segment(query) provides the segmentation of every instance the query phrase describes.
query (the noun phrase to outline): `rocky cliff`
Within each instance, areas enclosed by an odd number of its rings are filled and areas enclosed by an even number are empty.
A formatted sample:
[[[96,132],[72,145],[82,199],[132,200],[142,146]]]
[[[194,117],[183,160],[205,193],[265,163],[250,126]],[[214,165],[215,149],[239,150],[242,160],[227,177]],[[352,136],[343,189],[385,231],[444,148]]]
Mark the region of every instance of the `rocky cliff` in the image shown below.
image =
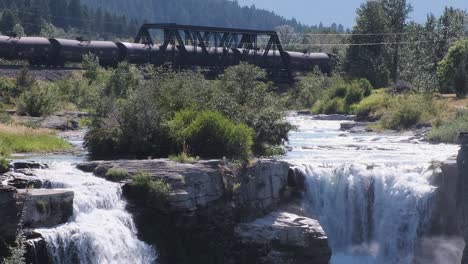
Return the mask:
[[[431,180],[431,184],[436,187],[435,191],[430,201],[431,213],[427,220],[426,228],[419,231],[421,237],[418,245],[415,263],[457,263],[468,264],[468,251],[465,245],[468,240],[468,138],[463,139],[457,158],[452,158],[445,161],[440,165],[440,170],[434,167],[434,172]]]
[[[155,180],[162,180],[171,186],[167,207],[159,209],[150,203],[138,199],[130,179],[123,186],[124,194],[129,200],[129,209],[134,215],[140,237],[144,240],[156,246],[160,255],[158,260],[162,263],[201,263],[205,264],[216,263],[278,263],[327,263],[331,255],[325,234],[317,221],[288,211],[283,208],[289,208],[297,201],[294,195],[296,186],[290,170],[290,166],[285,162],[273,160],[260,160],[244,167],[218,160],[202,161],[191,163],[178,163],[164,159],[162,160],[139,160],[97,161],[78,165],[80,169],[103,177],[110,168],[126,170],[131,176],[140,171],[146,172]]]

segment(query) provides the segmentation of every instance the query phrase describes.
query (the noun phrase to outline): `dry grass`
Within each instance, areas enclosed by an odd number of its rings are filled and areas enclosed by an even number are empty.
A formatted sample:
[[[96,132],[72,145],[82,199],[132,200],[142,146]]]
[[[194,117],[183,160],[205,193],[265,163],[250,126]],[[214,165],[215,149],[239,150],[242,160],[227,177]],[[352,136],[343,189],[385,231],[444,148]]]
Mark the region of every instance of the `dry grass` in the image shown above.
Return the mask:
[[[8,134],[20,136],[25,136],[44,135],[55,135],[55,131],[50,129],[42,128],[33,128],[22,125],[16,124],[0,124],[0,134],[4,134],[4,135]]]
[[[70,145],[64,140],[55,136],[55,132],[53,130],[40,128],[32,128],[16,124],[0,124],[0,155],[8,155],[12,153],[37,152],[50,152],[61,151],[69,149]]]

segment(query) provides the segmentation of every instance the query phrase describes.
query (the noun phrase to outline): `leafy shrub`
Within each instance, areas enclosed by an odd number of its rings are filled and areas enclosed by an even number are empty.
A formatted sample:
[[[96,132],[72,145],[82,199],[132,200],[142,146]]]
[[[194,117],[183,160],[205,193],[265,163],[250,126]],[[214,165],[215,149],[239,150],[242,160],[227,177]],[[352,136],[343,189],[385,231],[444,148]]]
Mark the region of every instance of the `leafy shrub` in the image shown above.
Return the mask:
[[[431,95],[413,94],[406,95],[399,95],[390,99],[387,110],[382,117],[380,123],[382,128],[399,130],[408,128],[420,122],[427,122],[435,125],[438,120],[442,119],[446,109],[443,103],[438,103]]]
[[[193,157],[189,156],[186,152],[183,152],[178,155],[173,155],[169,156],[169,160],[174,161],[180,163],[191,163],[195,162],[200,158],[198,157]]]
[[[341,114],[352,113],[352,105],[358,103],[365,97],[370,95],[372,87],[369,82],[365,79],[360,79],[345,83],[338,83],[338,85],[330,88],[324,95],[321,100],[317,102],[313,108],[313,112],[317,113],[326,114]]]
[[[37,211],[41,214],[43,214],[47,212],[47,206],[46,202],[42,201],[36,201],[36,207]]]
[[[16,86],[16,82],[12,79],[4,77],[0,77],[0,101],[3,101],[4,103],[8,103],[12,101],[13,94],[15,91]]]
[[[10,96],[14,98],[18,97],[20,95],[24,92],[32,89],[36,84],[36,80],[34,76],[30,74],[29,70],[26,67],[21,70],[17,76],[16,82],[16,86],[12,89],[10,91]]]
[[[351,106],[351,113],[355,114],[358,119],[365,119],[369,118],[374,119],[380,119],[380,118],[386,110],[390,103],[391,99],[391,95],[387,93],[386,89],[378,89],[380,90],[375,90],[367,97],[358,103]]]
[[[220,113],[234,124],[244,124],[254,130],[253,139],[253,145],[246,148],[251,149],[257,154],[261,154],[265,145],[275,146],[283,143],[287,138],[292,126],[285,121],[281,99],[272,92],[269,83],[264,82],[265,72],[259,68],[245,64],[228,68],[218,80],[206,80],[203,75],[187,72],[175,72],[148,67],[138,70],[133,67],[122,65],[113,71],[111,75],[99,91],[100,100],[93,108],[90,129],[86,136],[86,144],[92,155],[100,158],[112,155],[132,157],[167,157],[176,151],[183,153],[188,136],[175,135],[184,130],[177,129],[171,134],[171,128],[167,124],[174,120],[175,114],[184,109],[192,109],[196,111],[211,111]],[[240,133],[234,133],[227,145],[245,148],[239,142],[243,140],[236,138]],[[232,152],[244,152],[243,157],[247,151],[239,151],[230,146],[228,156],[233,156]],[[193,155],[199,155],[192,149],[186,152]],[[188,128],[187,124],[178,126]]]
[[[3,124],[9,123],[11,121],[11,117],[8,113],[4,112],[0,112],[0,123]]]
[[[396,130],[408,128],[413,125],[417,124],[421,119],[422,115],[422,111],[421,107],[420,102],[413,97],[404,97],[400,96],[400,97],[395,98],[393,102],[390,107],[389,111],[383,116],[381,120],[381,124],[383,128],[392,129],[396,129]]]
[[[437,75],[444,83],[446,85],[453,87],[458,97],[464,97],[468,92],[468,39],[464,39],[456,42],[450,48],[447,54],[443,60],[439,63]]]
[[[10,162],[4,157],[0,157],[0,174],[1,174],[5,173],[9,171]]]
[[[91,84],[85,80],[82,76],[76,74],[71,77],[57,82],[57,88],[60,94],[64,101],[69,102],[75,105],[81,109],[90,109],[96,104],[99,99],[99,84],[93,83]]]
[[[313,108],[313,112],[317,113],[326,114],[342,114],[346,113],[344,100],[341,98],[334,98],[328,100],[324,102],[320,102],[317,106]]]
[[[36,85],[22,93],[17,103],[18,111],[37,117],[47,115],[52,113],[57,110],[60,103],[60,95],[54,85],[47,85],[43,84],[41,85]]]
[[[118,182],[128,178],[129,174],[126,170],[122,169],[114,168],[110,168],[106,173],[105,178],[110,181]]]
[[[234,158],[247,159],[252,155],[253,135],[253,131],[244,124],[236,124],[219,113],[211,111],[205,111],[197,113],[189,110],[177,112],[174,118],[170,123],[171,130],[175,138],[179,142],[185,142],[188,148],[190,153],[205,158],[216,158],[224,157]]]
[[[428,140],[438,142],[453,143],[457,143],[458,139],[459,133],[462,132],[468,131],[468,114],[466,111],[457,113],[456,118],[445,122],[441,125],[432,129],[428,135]]]
[[[318,69],[313,72],[299,81],[299,83],[291,89],[288,95],[288,107],[298,109],[311,108],[319,99],[323,97],[324,92],[332,87],[336,86],[340,83],[345,82],[338,76],[332,76],[332,77],[322,74]]]
[[[139,172],[132,177],[131,186],[134,190],[133,194],[137,194],[137,199],[141,199],[153,206],[160,209],[164,208],[168,200],[171,190],[171,186],[167,183],[162,180],[153,180],[149,174],[143,172]]]

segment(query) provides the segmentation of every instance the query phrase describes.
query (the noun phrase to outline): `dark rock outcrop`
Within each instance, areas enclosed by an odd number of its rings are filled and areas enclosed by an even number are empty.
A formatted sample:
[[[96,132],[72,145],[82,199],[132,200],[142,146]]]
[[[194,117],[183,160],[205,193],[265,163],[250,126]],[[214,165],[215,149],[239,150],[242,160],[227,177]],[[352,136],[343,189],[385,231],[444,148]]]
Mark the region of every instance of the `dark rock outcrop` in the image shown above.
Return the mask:
[[[17,202],[17,189],[10,186],[0,185],[0,241],[11,242],[15,240],[19,223],[20,217],[19,210],[19,206]]]
[[[468,133],[462,133],[460,136],[461,149],[460,149],[457,160],[458,169],[458,173],[459,179],[457,185],[457,194],[456,198],[458,213],[458,220],[461,233],[463,236],[466,244],[468,244]],[[468,264],[468,247],[464,247],[462,264]]]

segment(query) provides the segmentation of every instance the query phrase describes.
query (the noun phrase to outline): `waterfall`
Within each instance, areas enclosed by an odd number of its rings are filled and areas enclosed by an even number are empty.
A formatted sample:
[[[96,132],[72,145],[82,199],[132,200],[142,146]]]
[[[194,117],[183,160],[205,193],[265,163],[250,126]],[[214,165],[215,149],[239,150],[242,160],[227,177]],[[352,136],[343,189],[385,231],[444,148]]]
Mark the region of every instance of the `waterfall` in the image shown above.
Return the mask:
[[[70,161],[51,162],[49,169],[35,171],[39,178],[50,181],[53,188],[66,188],[74,191],[74,213],[67,223],[51,229],[38,229],[47,243],[49,257],[53,263],[74,264],[74,263],[99,264],[156,263],[156,253],[154,249],[137,238],[135,226],[131,216],[125,209],[125,202],[121,197],[121,189],[119,185],[80,171],[75,168]]]
[[[440,144],[434,145],[422,142],[411,134],[391,133],[384,135],[373,133],[351,133],[340,130],[340,121],[320,121],[305,117],[290,117],[289,121],[298,127],[298,131],[291,133],[289,146],[292,150],[285,159],[295,165],[297,171],[305,176],[306,184],[304,207],[312,216],[318,219],[327,235],[333,253],[331,263],[336,264],[368,263],[373,264],[407,264],[416,263],[416,252],[421,243],[421,237],[428,225],[431,212],[431,201],[437,189],[429,183],[433,172],[431,165],[433,160],[441,161],[456,153],[457,146]],[[430,263],[445,263],[435,261]]]
[[[348,257],[353,256],[356,263],[413,263],[413,256],[417,244],[418,234],[427,224],[430,210],[429,201],[435,189],[428,182],[431,171],[423,171],[423,168],[396,167],[392,166],[372,167],[360,165],[323,166],[311,164],[297,167],[306,177],[307,188],[305,204],[310,212],[317,215],[328,237],[332,249],[343,254],[334,257],[331,263],[352,263]]]

